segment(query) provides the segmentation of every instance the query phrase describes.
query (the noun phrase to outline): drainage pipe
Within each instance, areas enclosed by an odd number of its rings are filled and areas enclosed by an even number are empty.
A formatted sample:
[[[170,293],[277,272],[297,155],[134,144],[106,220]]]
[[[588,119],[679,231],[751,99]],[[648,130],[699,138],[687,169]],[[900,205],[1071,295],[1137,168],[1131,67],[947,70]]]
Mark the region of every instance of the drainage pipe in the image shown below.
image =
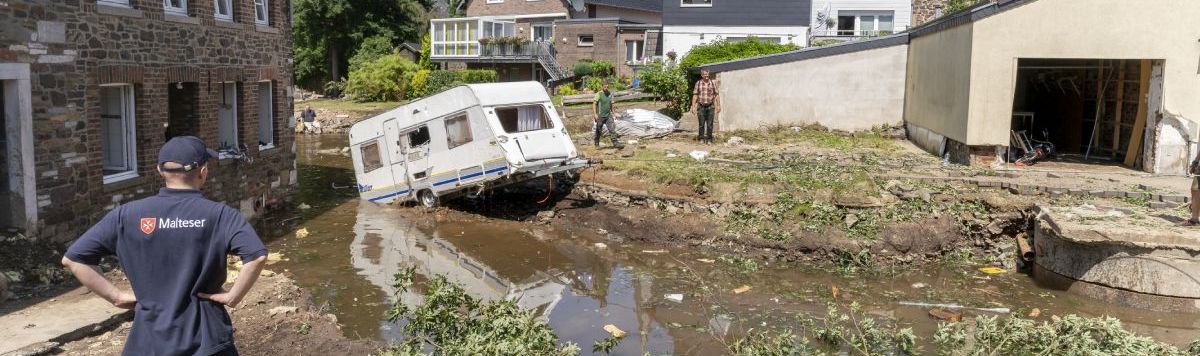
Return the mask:
[[[1032,261],[1036,255],[1028,241],[1028,234],[1023,232],[1016,235],[1016,240],[1021,259],[1027,262]]]

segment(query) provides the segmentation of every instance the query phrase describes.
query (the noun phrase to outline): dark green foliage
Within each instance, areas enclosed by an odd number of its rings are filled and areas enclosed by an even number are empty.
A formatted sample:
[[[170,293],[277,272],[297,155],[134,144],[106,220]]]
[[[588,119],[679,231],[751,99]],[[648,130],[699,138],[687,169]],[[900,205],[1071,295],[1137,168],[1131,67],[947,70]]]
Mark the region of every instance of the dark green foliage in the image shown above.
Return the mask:
[[[442,276],[435,277],[425,285],[423,304],[414,308],[405,303],[417,302],[401,300],[401,296],[411,288],[415,269],[410,267],[395,275],[397,292],[393,295],[390,307],[386,315],[390,322],[406,321],[403,331],[407,338],[390,348],[382,351],[382,355],[577,355],[580,351],[577,345],[569,343],[560,346],[558,338],[547,324],[539,319],[530,311],[522,310],[511,299],[486,302],[467,294],[461,286],[448,281]]]
[[[950,0],[946,2],[946,7],[943,13],[947,14],[963,10],[974,6],[979,3],[979,0]]]
[[[593,71],[593,68],[590,62],[585,62],[581,61],[576,64],[573,69],[573,72],[576,77],[583,77],[592,75]]]
[[[362,65],[351,73],[350,77],[346,84],[346,93],[356,101],[398,101],[403,99],[408,91],[407,87],[411,81],[412,76],[418,69],[417,65],[397,54],[391,54],[379,58],[371,62]]]
[[[349,67],[351,74],[364,65],[368,64],[382,57],[393,53],[394,46],[390,38],[383,36],[374,36],[364,40],[349,61]]]
[[[436,70],[429,73],[426,82],[426,88],[422,91],[427,95],[432,95],[459,85],[466,84],[495,82],[499,79],[497,73],[493,70]]]
[[[757,40],[751,37],[744,41],[734,42],[720,40],[707,44],[696,46],[681,60],[680,65],[685,68],[693,68],[708,64],[791,51],[799,49],[795,44],[779,44]]]
[[[295,64],[294,68],[296,84],[307,89],[317,90],[323,87],[324,83],[345,77],[349,67],[349,60],[368,38],[381,37],[393,44],[416,40],[426,27],[424,19],[432,0],[295,0],[293,4],[294,22],[292,27],[294,43]]]
[[[661,62],[654,62],[642,69],[638,74],[640,85],[644,92],[657,95],[659,99],[668,103],[665,114],[676,118],[680,117],[690,104],[690,94],[688,90],[688,84],[685,74],[682,69],[677,66],[668,66]]]
[[[612,63],[607,61],[599,60],[591,62],[591,73],[590,75],[598,77],[606,77],[611,76],[615,74],[615,69]]]

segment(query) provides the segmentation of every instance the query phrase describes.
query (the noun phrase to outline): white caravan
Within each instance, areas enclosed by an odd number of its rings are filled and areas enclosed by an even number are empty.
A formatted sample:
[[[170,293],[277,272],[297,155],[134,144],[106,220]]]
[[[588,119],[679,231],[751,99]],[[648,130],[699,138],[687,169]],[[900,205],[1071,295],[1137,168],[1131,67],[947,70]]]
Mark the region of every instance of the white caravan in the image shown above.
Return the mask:
[[[350,130],[350,146],[361,199],[382,203],[414,199],[428,207],[436,206],[439,199],[464,193],[473,188],[475,192],[587,166],[588,161],[580,157],[543,86],[535,82],[518,82],[463,85],[413,102],[353,125]]]

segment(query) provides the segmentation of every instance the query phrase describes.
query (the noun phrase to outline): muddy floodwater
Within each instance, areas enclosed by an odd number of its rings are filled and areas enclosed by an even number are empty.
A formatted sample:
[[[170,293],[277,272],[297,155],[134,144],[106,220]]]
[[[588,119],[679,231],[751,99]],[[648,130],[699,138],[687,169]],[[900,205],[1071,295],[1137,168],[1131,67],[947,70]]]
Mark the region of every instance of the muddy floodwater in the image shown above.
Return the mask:
[[[274,266],[278,270],[285,270],[341,323],[347,337],[393,340],[401,337],[399,327],[383,320],[394,273],[404,266],[415,267],[420,279],[441,275],[464,286],[469,293],[485,299],[509,298],[542,316],[563,340],[575,342],[588,353],[594,341],[608,336],[602,327],[610,323],[629,333],[612,354],[716,354],[724,352],[726,343],[751,330],[795,328],[797,315],[824,316],[826,305],[836,297],[839,303],[859,302],[868,314],[893,319],[913,328],[919,337],[928,340],[938,322],[930,318],[926,307],[903,305],[910,303],[956,304],[975,308],[1007,308],[1026,316],[1036,307],[1042,319],[1064,314],[1109,315],[1122,319],[1130,329],[1179,346],[1200,338],[1200,317],[1127,309],[1037,286],[1029,276],[1020,273],[984,274],[977,265],[945,263],[883,271],[869,276],[852,276],[802,265],[776,265],[757,260],[758,270],[751,272],[723,255],[689,248],[610,240],[599,232],[588,235],[569,234],[556,229],[557,220],[550,225],[480,218],[438,223],[405,220],[400,213],[412,207],[378,205],[357,200],[349,157],[339,151],[347,144],[343,135],[298,138],[299,193],[292,200],[308,207],[261,220],[260,227],[272,240],[269,246],[289,259]],[[301,239],[292,232],[302,227],[309,233]],[[965,315],[990,315],[985,311],[966,310]],[[420,301],[419,294],[409,294],[404,300]]]

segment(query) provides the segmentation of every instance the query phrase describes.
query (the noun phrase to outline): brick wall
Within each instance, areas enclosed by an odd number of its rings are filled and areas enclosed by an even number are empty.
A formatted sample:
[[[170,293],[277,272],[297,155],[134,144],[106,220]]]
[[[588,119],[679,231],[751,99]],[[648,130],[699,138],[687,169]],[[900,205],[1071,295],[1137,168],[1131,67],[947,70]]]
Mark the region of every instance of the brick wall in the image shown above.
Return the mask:
[[[555,48],[557,52],[556,58],[564,70],[568,72],[572,71],[576,63],[585,58],[610,61],[615,65],[621,62],[619,55],[623,52],[617,48],[624,44],[618,44],[616,24],[612,22],[598,22],[564,23],[559,22],[555,24],[554,32],[555,36]],[[593,46],[578,46],[578,36],[583,34],[593,35]]]
[[[56,242],[70,241],[116,205],[153,194],[162,184],[154,169],[157,151],[166,138],[169,115],[190,112],[192,131],[213,147],[218,139],[217,106],[220,101],[219,81],[238,81],[238,135],[254,162],[227,160],[212,164],[206,195],[253,215],[262,198],[282,195],[289,189],[294,162],[293,133],[287,127],[292,111],[288,88],[292,85],[290,25],[286,0],[270,0],[270,22],[268,26],[255,25],[253,0],[234,0],[234,23],[213,20],[213,1],[189,1],[189,17],[164,15],[162,0],[131,0],[130,9],[99,4],[94,0],[29,1],[0,2],[0,62],[30,63],[35,144],[34,152],[40,237]],[[138,177],[110,184],[103,184],[99,91],[100,84],[123,83],[134,84]],[[275,149],[260,152],[258,142],[258,105],[272,106]],[[169,89],[182,81],[191,99],[182,107],[169,100]],[[258,103],[259,81],[272,81],[272,103]]]
[[[554,13],[569,13],[570,11],[563,0],[502,0],[498,3],[487,3],[489,0],[470,0],[466,7],[465,11],[466,17],[485,16],[510,15],[541,14]]]
[[[948,0],[913,0],[912,7],[913,25],[914,27],[928,22],[936,18],[940,11],[940,10],[944,9]]]

